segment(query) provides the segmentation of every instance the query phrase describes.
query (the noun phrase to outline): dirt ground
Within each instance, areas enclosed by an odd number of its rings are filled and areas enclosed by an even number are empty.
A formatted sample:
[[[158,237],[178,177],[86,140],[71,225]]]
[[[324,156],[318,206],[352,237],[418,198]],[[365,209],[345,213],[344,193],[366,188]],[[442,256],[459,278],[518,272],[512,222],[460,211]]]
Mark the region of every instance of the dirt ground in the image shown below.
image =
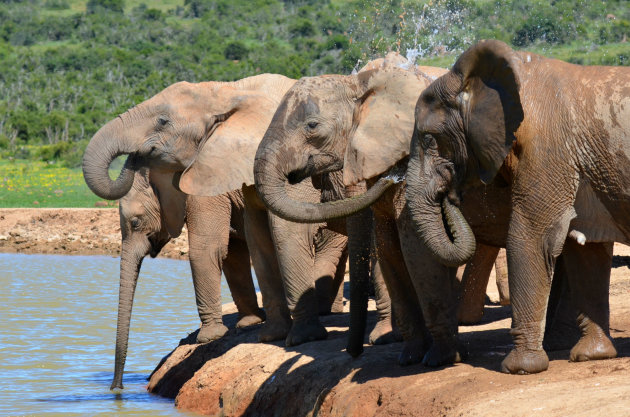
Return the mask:
[[[72,255],[107,255],[116,256],[120,254],[121,237],[118,208],[78,209],[0,209],[0,252],[19,253],[67,254]],[[168,243],[163,249],[159,256],[177,259],[187,259],[188,248],[187,233],[185,232],[176,239]]]
[[[482,323],[474,326],[460,326],[460,338],[470,354],[467,361],[453,366],[430,369],[417,365],[401,368],[396,361],[401,344],[366,346],[363,356],[353,360],[344,350],[347,333],[347,314],[322,317],[329,332],[329,339],[286,349],[282,343],[256,344],[256,329],[232,330],[222,340],[203,345],[190,344],[194,338],[183,339],[180,346],[155,369],[148,386],[150,392],[175,399],[178,408],[208,415],[237,416],[242,415],[273,416],[427,416],[479,417],[534,416],[630,416],[630,253],[630,247],[616,245],[610,292],[611,314],[611,333],[619,355],[613,360],[570,363],[568,350],[550,352],[549,371],[534,375],[508,375],[498,372],[500,363],[512,346],[510,335],[510,307],[488,302]],[[499,300],[496,286],[491,279],[488,289],[489,300]],[[225,316],[233,323],[235,313]]]
[[[402,345],[366,346],[362,357],[353,360],[344,350],[347,333],[348,314],[333,315],[322,318],[329,331],[329,339],[286,349],[282,343],[256,344],[256,327],[243,330],[232,329],[224,339],[204,345],[190,344],[190,337],[157,367],[148,385],[149,391],[175,399],[177,407],[205,414],[279,416],[489,416],[630,416],[630,268],[630,247],[616,244],[610,291],[611,317],[611,333],[620,356],[612,360],[577,363],[568,363],[568,351],[550,352],[550,366],[548,372],[526,376],[505,375],[498,372],[500,362],[511,348],[510,327],[510,308],[489,302],[481,325],[460,327],[461,339],[469,352],[467,362],[431,370],[419,365],[400,368],[395,361]],[[0,252],[100,255],[119,255],[120,235],[117,209],[0,209]],[[161,256],[186,260],[187,243],[183,236],[168,244]],[[225,321],[232,327],[236,320],[234,306],[225,305]],[[492,278],[488,290],[489,300],[498,299]]]

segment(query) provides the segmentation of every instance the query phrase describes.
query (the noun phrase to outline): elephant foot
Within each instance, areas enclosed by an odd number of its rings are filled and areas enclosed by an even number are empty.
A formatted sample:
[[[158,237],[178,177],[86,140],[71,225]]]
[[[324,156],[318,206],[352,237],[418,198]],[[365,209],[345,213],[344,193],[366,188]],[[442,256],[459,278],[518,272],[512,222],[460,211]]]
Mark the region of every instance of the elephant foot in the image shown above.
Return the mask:
[[[397,329],[393,329],[390,316],[386,318],[378,321],[369,335],[369,343],[373,345],[377,345],[388,344],[398,342],[402,340],[402,336]]]
[[[288,334],[291,327],[291,322],[282,320],[272,320],[274,321],[267,320],[261,327],[258,334],[258,342],[270,342],[278,340],[282,340],[286,338]]]
[[[406,366],[418,363],[420,363],[428,350],[428,344],[425,339],[413,339],[404,343],[403,349],[399,356],[398,360],[399,366]]]
[[[197,336],[197,343],[207,343],[213,341],[222,337],[228,332],[228,328],[221,323],[212,323],[207,325],[202,325],[202,326]]]
[[[556,329],[554,323],[554,327],[550,331],[546,331],[543,343],[543,348],[547,351],[551,351],[568,350],[577,343],[577,339],[581,336],[579,330],[576,325],[571,329]]]
[[[250,314],[242,316],[236,324],[236,328],[243,328],[262,323],[265,319],[265,315],[263,311],[259,310],[258,314]]]
[[[428,367],[437,367],[445,365],[450,365],[454,363],[462,362],[462,356],[456,347],[456,345],[452,343],[443,343],[434,342],[426,353],[422,359],[422,364]]]
[[[617,352],[609,337],[600,330],[596,335],[584,335],[571,350],[570,355],[570,361],[577,362],[593,360],[599,360],[615,358],[617,356]]]
[[[301,323],[294,322],[292,327],[286,339],[285,343],[287,347],[294,346],[311,341],[322,340],[327,338],[328,333],[324,326],[318,321],[315,322]]]
[[[524,349],[514,348],[503,361],[501,365],[501,372],[521,375],[538,373],[547,370],[549,365],[548,357],[545,351],[541,349],[539,350]]]
[[[483,304],[480,306],[473,306],[475,307],[467,306],[462,306],[458,313],[458,320],[459,324],[464,325],[472,325],[480,323],[484,313],[484,306]]]

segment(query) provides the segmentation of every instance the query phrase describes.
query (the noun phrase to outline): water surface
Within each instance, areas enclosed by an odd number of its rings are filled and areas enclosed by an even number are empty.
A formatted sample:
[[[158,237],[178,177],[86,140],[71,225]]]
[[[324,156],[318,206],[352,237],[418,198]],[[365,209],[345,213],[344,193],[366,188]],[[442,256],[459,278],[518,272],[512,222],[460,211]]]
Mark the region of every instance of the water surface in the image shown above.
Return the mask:
[[[145,259],[139,279],[133,311],[123,391],[113,392],[109,390],[113,375],[115,334],[118,296],[119,258],[100,256],[73,256],[0,254],[0,415],[81,415],[98,416],[121,415],[181,416],[188,415],[175,409],[174,402],[146,393],[147,377],[163,356],[170,352],[182,338],[199,326],[189,265],[186,261],[163,259]],[[223,282],[224,301],[230,301],[227,285]]]

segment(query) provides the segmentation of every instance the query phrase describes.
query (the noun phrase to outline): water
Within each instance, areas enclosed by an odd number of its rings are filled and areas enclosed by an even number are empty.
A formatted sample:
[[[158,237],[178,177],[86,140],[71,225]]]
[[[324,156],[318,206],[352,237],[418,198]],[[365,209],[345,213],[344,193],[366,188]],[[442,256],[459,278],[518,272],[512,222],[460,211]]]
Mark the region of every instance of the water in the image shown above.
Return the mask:
[[[100,256],[68,256],[0,254],[0,395],[0,415],[57,415],[124,416],[128,415],[175,416],[191,415],[176,410],[172,401],[146,393],[147,377],[162,357],[171,351],[185,335],[199,327],[191,276],[188,262],[164,259],[145,259],[136,291],[124,379],[125,390],[117,393],[108,390],[113,376],[119,272],[119,258]],[[222,292],[225,302],[230,301],[228,286],[223,281]]]

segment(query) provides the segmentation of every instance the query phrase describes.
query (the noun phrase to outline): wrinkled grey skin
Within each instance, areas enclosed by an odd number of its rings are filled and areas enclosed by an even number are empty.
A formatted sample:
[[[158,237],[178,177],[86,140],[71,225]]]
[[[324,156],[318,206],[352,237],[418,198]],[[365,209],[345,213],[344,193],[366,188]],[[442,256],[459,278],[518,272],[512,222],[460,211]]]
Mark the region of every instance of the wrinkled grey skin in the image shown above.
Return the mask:
[[[372,203],[376,253],[396,314],[396,320],[406,344],[398,360],[402,365],[423,361],[431,366],[456,360],[459,356],[456,347],[457,321],[455,311],[456,284],[455,269],[445,267],[433,259],[414,233],[410,233],[411,225],[405,206],[404,185],[391,185],[391,181],[380,175],[367,181],[368,193],[362,194],[358,198],[314,206],[285,192],[289,185],[309,176],[344,169],[343,160],[351,133],[359,128],[363,119],[356,116],[360,111],[357,102],[382,75],[375,70],[354,76],[333,76],[305,78],[297,82],[286,95],[258,149],[254,169],[257,189],[265,202],[278,215],[300,221],[318,221],[348,215]],[[348,219],[348,224],[355,223],[350,229],[360,231],[366,228],[356,216]],[[361,352],[353,349],[355,335],[351,334],[348,350],[353,356]],[[426,308],[420,306],[417,294],[427,294]],[[384,195],[377,201],[364,197],[371,192]],[[429,292],[430,285],[439,286],[449,282],[449,287]],[[408,113],[412,113],[417,94],[409,105]],[[377,116],[391,118],[390,113]],[[398,169],[404,171],[404,160]],[[378,104],[375,98],[372,109]],[[361,119],[358,127],[354,123]]]
[[[350,139],[354,140],[364,120],[378,110],[380,97],[374,91],[389,91],[371,80],[379,80],[387,85],[388,79],[371,71],[355,77],[331,76],[302,79],[287,93],[258,149],[255,170],[257,188],[266,204],[281,215],[300,221],[322,221],[331,217],[343,216],[361,209],[363,203],[371,204],[375,219],[376,249],[405,343],[399,362],[405,364],[421,361],[432,366],[451,363],[461,356],[457,348],[457,292],[459,285],[455,278],[455,270],[437,261],[424,242],[420,240],[405,200],[405,182],[377,192],[381,198],[374,202],[370,197],[313,206],[303,201],[297,201],[284,192],[287,186],[309,175],[348,168],[343,161],[347,158]],[[510,189],[503,184],[472,188],[464,194],[460,208],[466,219],[458,224],[473,231],[484,247],[496,252],[493,247],[505,247],[510,213]],[[390,175],[385,170],[399,172],[406,167],[405,152],[391,147],[393,132],[378,132],[380,122],[361,132],[373,141],[365,149],[372,149],[376,162],[395,161],[390,165],[385,164],[382,172],[369,178],[366,185],[372,190]],[[375,114],[382,120],[403,120],[405,110],[397,107],[394,111]],[[414,121],[400,135],[400,141],[408,150]],[[399,102],[400,95],[397,90],[384,100]],[[366,110],[362,107],[365,96],[373,97]],[[592,271],[600,275],[602,257]],[[406,111],[412,115],[417,95]],[[367,156],[360,154],[355,160],[361,162],[367,160]],[[367,165],[364,170],[379,173]],[[481,254],[480,262],[488,258]],[[574,277],[581,274],[573,270]]]
[[[466,193],[481,184],[500,184],[511,193],[509,218],[505,239],[509,270],[510,297],[513,309],[512,335],[515,347],[500,365],[503,372],[523,374],[547,370],[548,358],[543,348],[544,323],[552,278],[558,266],[557,257],[562,256],[582,335],[570,354],[572,360],[604,359],[617,356],[608,334],[608,288],[613,241],[629,242],[630,176],[625,168],[630,162],[630,95],[630,69],[619,67],[584,67],[513,50],[500,41],[482,41],[462,53],[452,70],[423,91],[416,106],[416,121],[407,176],[407,198],[417,232],[438,259],[444,260],[452,245],[439,208],[445,204],[466,204]]]
[[[166,197],[163,183],[151,183],[148,169],[142,168],[136,172],[132,188],[120,201],[119,209],[122,238],[120,281],[114,378],[111,388],[123,388],[122,379],[128,344],[129,330],[134,294],[142,261],[148,255],[155,257],[169,240],[178,236],[183,225],[187,224],[189,239],[189,255],[198,311],[202,326],[196,339],[200,343],[209,342],[224,335],[228,329],[223,325],[221,311],[221,274],[223,270],[239,314],[239,320],[235,327],[243,327],[261,323],[264,319],[264,313],[258,306],[251,273],[249,252],[244,238],[242,193],[237,192],[215,197],[189,197],[174,190]],[[169,206],[162,207],[158,194],[163,199],[167,197]],[[211,218],[212,222],[200,221]]]
[[[263,124],[264,110],[275,109],[274,95],[281,94],[293,81],[281,76],[266,74],[231,83],[178,83],[124,113],[101,128],[90,141],[84,156],[83,171],[88,186],[98,195],[104,198],[117,198],[127,193],[130,184],[127,178],[139,164],[138,160],[155,170],[174,173],[182,172],[194,161],[200,144],[206,143],[214,149],[218,141],[228,138],[226,158],[221,158],[222,166],[215,165],[219,181],[234,183],[239,188],[243,182],[245,236],[260,285],[267,319],[259,332],[259,340],[266,341],[285,339],[288,346],[326,337],[326,333],[317,316],[318,311],[340,310],[339,301],[333,306],[333,295],[317,296],[316,287],[330,288],[330,294],[337,295],[343,278],[342,266],[345,262],[346,251],[345,247],[346,237],[321,225],[306,225],[289,222],[269,213],[247,181],[220,174],[234,168],[251,175],[251,161],[234,157],[238,152],[231,148],[249,129]],[[131,154],[118,180],[109,180],[107,169],[113,158],[121,154]],[[310,184],[301,184],[294,187],[292,192],[312,201],[320,201],[322,193]]]

